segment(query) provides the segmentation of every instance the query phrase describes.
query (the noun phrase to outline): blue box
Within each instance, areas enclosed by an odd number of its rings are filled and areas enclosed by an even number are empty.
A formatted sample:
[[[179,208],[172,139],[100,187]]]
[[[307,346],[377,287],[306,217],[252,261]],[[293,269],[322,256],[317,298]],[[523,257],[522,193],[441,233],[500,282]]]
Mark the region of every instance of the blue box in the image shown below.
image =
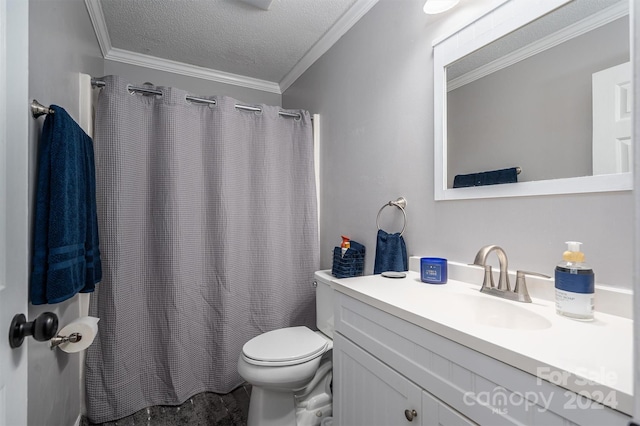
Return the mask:
[[[446,284],[448,276],[447,259],[430,257],[425,257],[420,260],[421,270],[421,281],[430,284]]]

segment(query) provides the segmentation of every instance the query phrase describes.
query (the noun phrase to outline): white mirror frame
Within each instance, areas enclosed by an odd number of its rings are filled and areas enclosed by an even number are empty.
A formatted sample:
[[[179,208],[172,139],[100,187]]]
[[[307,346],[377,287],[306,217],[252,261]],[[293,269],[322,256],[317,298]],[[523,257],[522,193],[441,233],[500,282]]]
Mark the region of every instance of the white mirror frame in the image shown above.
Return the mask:
[[[631,173],[589,176],[570,178],[452,189],[447,187],[447,138],[446,115],[447,107],[446,66],[563,5],[577,0],[547,0],[540,2],[532,2],[528,0],[500,0],[498,4],[475,20],[454,33],[434,40],[434,136],[435,154],[434,158],[435,200],[450,200],[508,197],[618,191],[633,190],[633,178]]]

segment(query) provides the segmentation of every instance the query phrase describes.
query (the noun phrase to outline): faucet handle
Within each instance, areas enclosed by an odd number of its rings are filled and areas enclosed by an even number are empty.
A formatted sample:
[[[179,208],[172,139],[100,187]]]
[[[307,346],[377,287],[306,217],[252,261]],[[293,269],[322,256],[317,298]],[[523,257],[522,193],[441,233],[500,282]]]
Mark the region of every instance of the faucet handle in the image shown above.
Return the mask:
[[[495,288],[495,284],[493,278],[492,269],[491,265],[487,265],[481,264],[483,265],[472,263],[474,264],[468,264],[469,266],[480,267],[484,268],[484,276],[481,290],[487,288]]]
[[[546,278],[550,279],[551,277],[545,274],[534,272],[517,270],[517,278],[523,277],[526,275],[531,276],[535,276],[539,277]]]
[[[535,276],[545,278],[551,278],[550,276],[543,274],[535,272],[524,271],[518,270],[516,274],[516,283],[514,291],[518,295],[518,300],[523,302],[530,303],[531,299],[528,293],[525,277],[527,275],[531,276]]]

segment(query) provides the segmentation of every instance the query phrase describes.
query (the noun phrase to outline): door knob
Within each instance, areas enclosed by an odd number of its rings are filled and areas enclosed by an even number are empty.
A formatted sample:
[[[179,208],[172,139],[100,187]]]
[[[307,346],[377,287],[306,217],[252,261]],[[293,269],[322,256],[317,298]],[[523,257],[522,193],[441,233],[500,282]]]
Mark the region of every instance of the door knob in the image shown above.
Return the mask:
[[[407,420],[411,422],[414,418],[418,416],[418,413],[415,411],[417,410],[405,410],[404,413]]]
[[[16,348],[21,346],[26,336],[33,336],[36,341],[48,341],[56,335],[58,328],[58,318],[56,314],[51,312],[44,312],[38,316],[33,322],[27,322],[24,314],[16,314],[11,323],[9,333],[9,343],[12,348]]]

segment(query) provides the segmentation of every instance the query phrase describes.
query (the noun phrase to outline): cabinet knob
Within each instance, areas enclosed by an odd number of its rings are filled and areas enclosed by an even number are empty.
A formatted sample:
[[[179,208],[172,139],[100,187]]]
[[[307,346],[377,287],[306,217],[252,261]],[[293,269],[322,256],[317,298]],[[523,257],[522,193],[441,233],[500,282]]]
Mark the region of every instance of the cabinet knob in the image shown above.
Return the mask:
[[[411,422],[414,418],[418,416],[418,412],[417,414],[416,410],[406,410],[405,409],[404,414],[407,420]]]

